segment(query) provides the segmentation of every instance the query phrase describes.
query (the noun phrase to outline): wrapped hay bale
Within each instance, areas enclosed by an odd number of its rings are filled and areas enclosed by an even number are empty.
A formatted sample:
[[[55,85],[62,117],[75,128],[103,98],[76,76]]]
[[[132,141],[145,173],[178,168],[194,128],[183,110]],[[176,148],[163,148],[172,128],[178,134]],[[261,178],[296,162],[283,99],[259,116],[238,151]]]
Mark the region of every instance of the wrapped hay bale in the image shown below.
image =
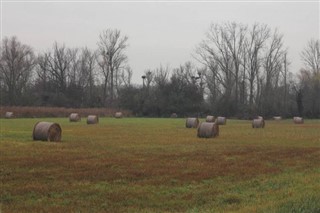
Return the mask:
[[[8,118],[13,118],[13,112],[6,112],[5,114],[5,118],[10,119]]]
[[[211,123],[215,122],[215,117],[210,115],[209,114],[206,118],[206,122],[213,122]]]
[[[62,131],[60,125],[56,123],[48,122],[39,122],[35,124],[33,131],[33,140],[52,141],[57,142],[61,141],[61,135]]]
[[[282,117],[280,116],[274,116],[273,119],[277,121],[282,120]]]
[[[81,118],[79,114],[77,113],[71,113],[69,116],[69,121],[72,122],[77,122],[81,121]]]
[[[264,119],[253,119],[252,124],[252,128],[264,128],[265,126],[265,124]]]
[[[197,118],[187,118],[186,123],[186,128],[197,128],[199,124],[199,119]]]
[[[303,118],[301,117],[294,117],[293,120],[294,124],[303,124],[304,122]]]
[[[94,115],[89,115],[87,118],[87,124],[96,124],[100,121],[99,120],[98,116]]]
[[[116,112],[114,116],[116,118],[122,118],[123,116],[122,112]]]
[[[226,125],[226,117],[217,117],[216,122],[218,125]]]
[[[215,124],[217,123],[207,122],[201,122],[198,128],[197,135],[200,138],[212,138],[214,137],[219,136],[219,125]]]
[[[177,118],[178,117],[176,113],[172,113],[170,117],[173,118]]]

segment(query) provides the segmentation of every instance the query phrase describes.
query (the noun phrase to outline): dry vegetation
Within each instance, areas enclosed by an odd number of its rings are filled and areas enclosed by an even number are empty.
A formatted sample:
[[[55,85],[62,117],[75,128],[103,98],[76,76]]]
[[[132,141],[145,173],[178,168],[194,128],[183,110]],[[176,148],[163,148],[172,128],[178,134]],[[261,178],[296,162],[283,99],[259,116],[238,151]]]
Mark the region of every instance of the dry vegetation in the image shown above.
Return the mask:
[[[78,113],[81,117],[85,117],[91,114],[94,114],[102,117],[106,116],[110,117],[114,115],[115,112],[117,112],[117,109],[103,108],[80,108],[75,109],[75,108],[53,107],[21,107],[13,106],[15,107],[7,106],[1,106],[0,109],[0,117],[5,117],[6,112],[11,111],[9,112],[13,112],[14,117],[28,118],[47,117],[67,117],[72,113]],[[131,116],[131,112],[129,111],[123,110],[122,112],[124,116],[129,117],[127,116]]]
[[[185,119],[157,119],[127,118],[121,119],[101,118],[98,125],[86,125],[85,118],[80,122],[70,123],[68,118],[51,118],[46,120],[59,123],[62,129],[62,143],[32,141],[32,127],[39,119],[1,119],[1,156],[1,211],[6,212],[223,212],[320,212],[320,184],[320,125],[319,120],[306,120],[304,125],[294,125],[292,120],[268,121],[265,129],[252,129],[250,121],[228,120],[228,125],[220,127],[220,134],[217,138],[205,139],[197,138],[196,129],[185,128]]]

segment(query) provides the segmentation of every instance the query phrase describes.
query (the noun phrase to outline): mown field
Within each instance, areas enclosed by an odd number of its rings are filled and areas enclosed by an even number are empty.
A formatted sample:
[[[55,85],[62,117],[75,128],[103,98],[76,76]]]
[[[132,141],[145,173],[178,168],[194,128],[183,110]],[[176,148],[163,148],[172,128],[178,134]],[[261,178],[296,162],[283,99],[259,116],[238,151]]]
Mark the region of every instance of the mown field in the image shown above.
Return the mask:
[[[320,120],[306,120],[304,125],[294,125],[292,120],[274,121],[266,121],[266,129],[252,129],[250,121],[227,120],[227,126],[220,126],[220,137],[211,139],[200,139],[196,137],[196,129],[185,129],[185,119],[122,118],[124,119],[100,118],[99,125],[87,125],[85,119],[78,123],[70,123],[67,118],[31,118],[27,119],[1,119],[0,165],[1,179],[1,197],[0,212],[309,212],[320,212]],[[35,122],[44,120],[58,122],[62,128],[62,143],[32,141],[31,135]]]

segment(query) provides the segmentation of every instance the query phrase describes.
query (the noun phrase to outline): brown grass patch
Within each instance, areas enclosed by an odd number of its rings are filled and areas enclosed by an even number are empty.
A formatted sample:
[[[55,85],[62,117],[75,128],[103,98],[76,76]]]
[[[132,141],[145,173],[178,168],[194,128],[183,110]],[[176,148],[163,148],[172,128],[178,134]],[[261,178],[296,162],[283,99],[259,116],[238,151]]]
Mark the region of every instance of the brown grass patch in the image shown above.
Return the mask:
[[[95,114],[101,117],[106,117],[104,116],[112,117],[115,113],[117,111],[116,109],[100,108],[75,108],[53,107],[31,107],[9,106],[2,106],[0,109],[0,117],[4,117],[6,112],[8,111],[13,112],[14,116],[19,118],[26,118],[47,117],[67,117],[72,113],[76,111],[77,112],[78,112],[81,117],[86,117],[91,114]],[[128,117],[132,116],[131,112],[127,110],[122,110],[123,116]]]
[[[131,182],[133,181],[142,184],[167,184],[173,179],[179,180],[180,183],[198,181],[226,176],[241,179],[252,178],[261,175],[281,173],[284,169],[302,169],[315,166],[319,161],[320,148],[270,148],[245,146],[239,147],[235,146],[225,150],[218,150],[214,153],[201,150],[195,152],[174,154],[170,153],[154,154],[156,153],[136,153],[128,155],[124,153],[118,153],[118,155],[111,155],[107,152],[98,153],[105,158],[99,158],[89,155],[79,156],[68,152],[45,154],[33,158],[27,157],[18,157],[7,159],[2,159],[5,163],[13,168],[22,168],[30,172],[17,173],[13,172],[8,174],[3,177],[3,181],[13,180],[23,178],[27,180],[32,178],[35,181],[40,181],[50,176],[55,179],[67,181],[116,181],[120,179]]]

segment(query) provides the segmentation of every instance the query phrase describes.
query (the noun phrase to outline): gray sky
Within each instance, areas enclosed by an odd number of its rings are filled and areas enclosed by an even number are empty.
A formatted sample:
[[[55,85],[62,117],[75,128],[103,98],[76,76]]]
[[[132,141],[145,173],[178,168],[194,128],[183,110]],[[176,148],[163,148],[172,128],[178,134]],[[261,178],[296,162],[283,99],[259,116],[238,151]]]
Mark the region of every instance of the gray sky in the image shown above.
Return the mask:
[[[157,68],[160,64],[174,68],[188,61],[195,62],[192,56],[197,45],[205,38],[205,34],[211,23],[219,23],[227,21],[235,21],[250,25],[256,22],[268,24],[273,29],[277,27],[284,36],[284,40],[289,52],[288,57],[291,62],[290,71],[295,72],[302,66],[299,54],[311,38],[319,39],[319,10],[319,1],[309,2],[242,2],[238,1],[230,2],[135,2],[65,2],[61,1],[41,2],[18,2],[2,1],[1,16],[2,37],[16,35],[20,41],[33,47],[36,52],[42,52],[52,47],[53,42],[63,43],[68,47],[82,47],[86,46],[96,50],[99,34],[107,28],[116,28],[129,37],[129,47],[127,51],[130,66],[133,70],[133,82],[141,84],[141,76],[145,70]]]

